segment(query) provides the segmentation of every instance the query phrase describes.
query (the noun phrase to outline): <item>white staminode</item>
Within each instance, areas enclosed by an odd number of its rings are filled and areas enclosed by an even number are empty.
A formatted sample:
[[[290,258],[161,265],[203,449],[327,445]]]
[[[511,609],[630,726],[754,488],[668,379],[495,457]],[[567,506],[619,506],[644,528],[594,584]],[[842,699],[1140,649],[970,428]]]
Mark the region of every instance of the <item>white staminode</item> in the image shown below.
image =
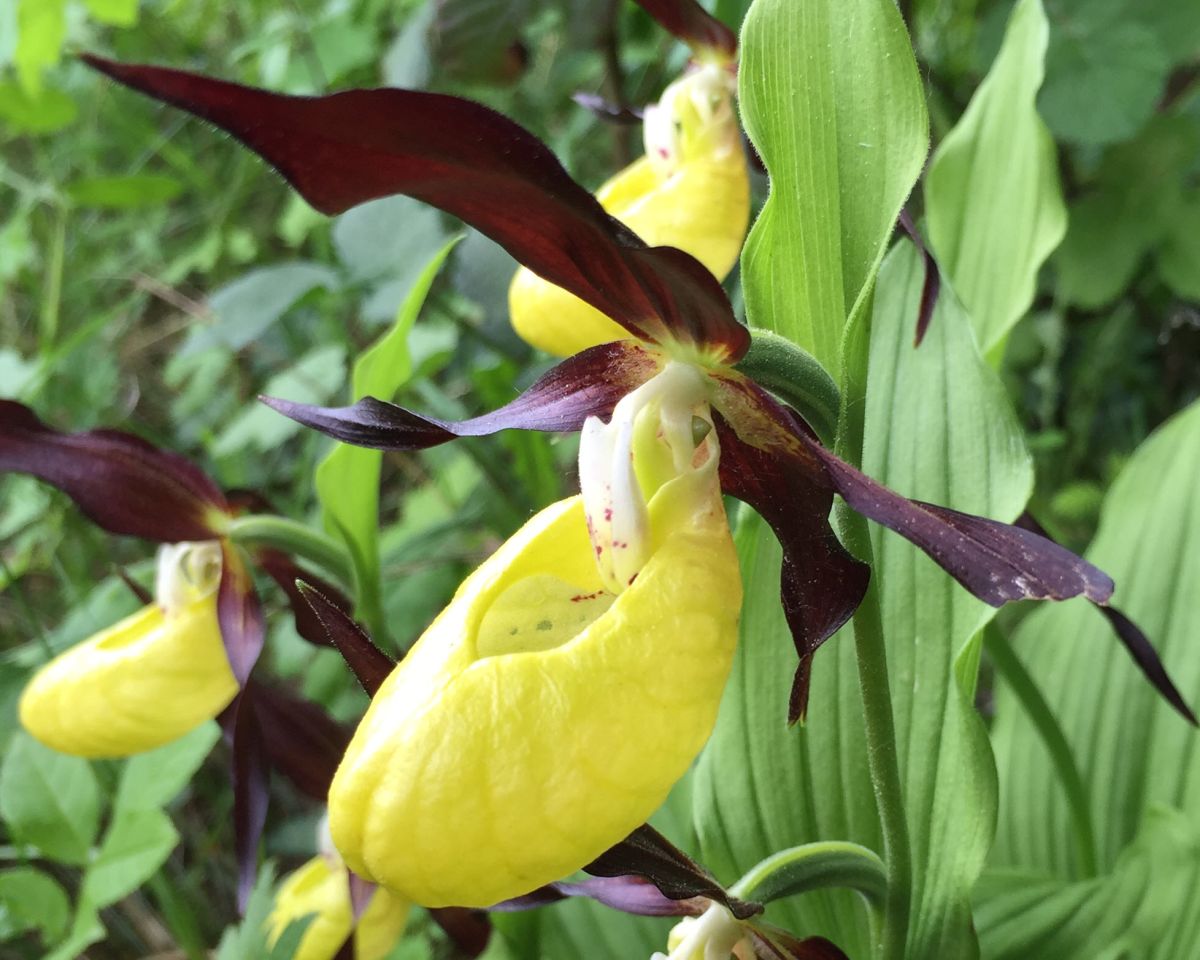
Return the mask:
[[[689,104],[694,108],[703,128],[712,129],[719,124],[737,133],[733,105],[737,87],[736,77],[728,70],[713,63],[697,67],[667,87],[657,104],[647,105],[643,118],[643,133],[645,152],[649,161],[663,177],[672,175],[681,158],[683,130],[682,117]],[[724,147],[740,146],[735,135]]]
[[[649,557],[650,537],[646,497],[639,482],[635,463],[634,438],[648,426],[637,421],[642,413],[658,418],[653,431],[669,451],[673,475],[678,476],[693,470],[697,444],[693,434],[693,419],[698,416],[711,428],[706,377],[693,365],[670,360],[661,372],[618,402],[609,423],[590,416],[582,428],[579,456],[580,487],[597,564],[606,589],[615,594],[627,589]],[[715,469],[716,441],[710,435],[711,455],[700,469]]]
[[[670,933],[670,954],[655,953],[650,960],[727,960],[731,957],[752,959],[755,955],[744,925],[724,906],[715,902],[699,917],[684,918]]]
[[[170,615],[189,603],[210,594],[218,588],[222,566],[221,546],[217,541],[185,542],[161,545],[158,552],[155,591],[155,598],[158,605],[166,614]]]

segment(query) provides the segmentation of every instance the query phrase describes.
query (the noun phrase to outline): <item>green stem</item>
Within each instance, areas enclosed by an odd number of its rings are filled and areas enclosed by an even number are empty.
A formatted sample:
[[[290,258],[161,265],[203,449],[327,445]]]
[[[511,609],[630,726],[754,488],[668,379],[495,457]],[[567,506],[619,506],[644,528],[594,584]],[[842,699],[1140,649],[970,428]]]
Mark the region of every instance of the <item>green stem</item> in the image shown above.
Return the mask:
[[[251,515],[233,520],[229,529],[230,538],[244,547],[260,546],[279,549],[315,564],[348,587],[355,584],[354,567],[344,548],[330,537],[306,525],[281,516],[269,515]]]
[[[799,412],[826,446],[833,444],[838,428],[840,409],[840,394],[836,383],[820,363],[809,353],[785,338],[768,330],[753,328],[750,350],[737,365],[737,369],[776,395]]]
[[[160,871],[152,876],[147,885],[148,890],[156,902],[177,945],[190,960],[204,960],[207,955],[203,936],[196,918],[186,897],[176,890]]]
[[[40,350],[49,350],[57,337],[64,271],[66,231],[68,213],[66,206],[59,206],[55,212],[54,231],[43,286],[41,307],[39,319],[41,339]]]
[[[1075,760],[1074,755],[1061,727],[1038,686],[995,623],[990,623],[984,631],[985,647],[997,671],[1016,695],[1047,751],[1067,798],[1077,842],[1081,868],[1085,877],[1094,877],[1097,872],[1096,840],[1088,792]]]
[[[880,857],[866,847],[846,841],[822,841],[789,848],[766,858],[750,870],[730,890],[739,899],[767,902],[815,889],[835,887],[856,890],[876,909],[883,906],[887,890],[886,868]]]

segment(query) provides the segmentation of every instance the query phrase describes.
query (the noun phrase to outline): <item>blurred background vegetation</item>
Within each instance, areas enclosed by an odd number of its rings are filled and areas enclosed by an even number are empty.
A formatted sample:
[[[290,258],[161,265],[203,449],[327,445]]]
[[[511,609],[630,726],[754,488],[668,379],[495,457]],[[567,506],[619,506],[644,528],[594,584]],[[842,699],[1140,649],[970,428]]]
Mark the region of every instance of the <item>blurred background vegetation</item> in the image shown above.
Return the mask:
[[[462,227],[404,197],[378,201],[331,220],[314,213],[257,160],[196,123],[118,90],[71,59],[75,49],[167,64],[297,94],[380,84],[443,90],[483,100],[543,136],[578,180],[594,187],[640,152],[640,129],[603,120],[571,100],[580,91],[632,106],[653,100],[685,64],[685,53],[631,3],[592,0],[0,0],[0,395],[19,398],[60,429],[118,425],[194,458],[228,488],[254,488],[286,515],[316,516],[312,474],[330,442],[255,403],[260,392],[311,402],[344,401],[350,362],[386,328],[420,269]],[[1171,0],[1046,0],[1053,33],[1039,106],[1057,141],[1070,218],[1069,235],[1043,272],[1032,317],[1015,329],[1001,364],[1039,464],[1034,513],[1073,548],[1087,544],[1104,490],[1126,457],[1157,424],[1200,394],[1200,6]],[[387,455],[382,502],[386,646],[402,650],[420,634],[469,568],[531,513],[570,488],[574,440],[509,433],[417,455]],[[15,729],[15,700],[32,667],[136,606],[116,571],[144,578],[153,560],[143,543],[112,539],[88,524],[65,498],[24,477],[0,481],[0,751]],[[508,329],[505,292],[515,264],[488,240],[468,232],[443,272],[410,338],[415,370],[399,400],[442,415],[465,415],[503,402],[548,366]],[[229,794],[220,750],[171,811],[182,841],[149,885],[102,912],[108,936],[88,957],[131,957],[216,943],[233,916]],[[1010,0],[911,0],[902,3],[927,83],[936,142],[960,116],[998,48]],[[364,701],[335,654],[301,643],[286,615],[272,618],[269,668],[346,720],[359,714]],[[267,851],[288,866],[311,853],[316,811],[279,784]],[[12,845],[0,849],[0,956],[36,957],[56,920],[24,926],[18,909],[4,909],[4,869],[21,857]],[[93,817],[101,817],[125,772],[119,763],[97,763]],[[436,956],[445,944],[419,924],[402,957]],[[714,11],[736,28],[749,0],[717,0]],[[78,887],[78,870],[51,862],[48,873],[67,892]]]

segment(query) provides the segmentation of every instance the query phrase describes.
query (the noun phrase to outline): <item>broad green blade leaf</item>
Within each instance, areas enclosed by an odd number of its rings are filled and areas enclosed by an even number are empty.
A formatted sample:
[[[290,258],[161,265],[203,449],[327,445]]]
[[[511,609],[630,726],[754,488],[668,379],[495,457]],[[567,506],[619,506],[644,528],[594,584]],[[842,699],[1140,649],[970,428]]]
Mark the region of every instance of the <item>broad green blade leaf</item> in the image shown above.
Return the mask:
[[[1177,296],[1195,302],[1200,302],[1200,231],[1195,228],[1200,222],[1200,190],[1195,190],[1176,208],[1175,221],[1158,256],[1158,270],[1164,281]]]
[[[85,4],[92,16],[103,23],[126,27],[134,25],[137,21],[139,0],[84,0]]]
[[[1200,863],[1200,835],[1193,820],[1178,811],[1163,807],[1150,809],[1137,839],[1118,858],[1110,874],[1074,883],[1011,870],[988,875],[976,890],[976,915],[984,956],[990,960],[1094,960],[1098,958],[1145,957],[1163,935],[1194,888],[1191,881]]]
[[[129,759],[123,768],[113,807],[116,814],[129,810],[157,809],[167,805],[188,784],[220,736],[220,730],[215,722],[210,721],[171,743]]]
[[[130,209],[164,204],[178,196],[182,189],[182,184],[177,178],[162,175],[143,174],[137,175],[80,178],[66,185],[65,192],[76,203],[86,206],[114,209]]]
[[[345,539],[356,564],[358,602],[368,620],[378,621],[380,583],[378,535],[379,485],[382,455],[379,451],[339,443],[316,469],[316,486],[327,528]],[[368,395],[384,400],[391,400],[412,373],[412,362],[408,345],[408,336],[438,273],[459,238],[455,237],[445,244],[426,265],[399,310],[393,326],[355,361],[352,376],[352,401]]]
[[[80,895],[80,902],[98,910],[126,896],[155,874],[179,841],[179,837],[169,817],[158,809],[133,809],[117,812],[94,859],[86,868]]]
[[[0,813],[16,841],[34,845],[51,858],[74,864],[85,863],[97,830],[100,810],[100,797],[95,777],[87,760],[54,752],[22,732],[12,740],[0,771]]]
[[[66,893],[57,881],[33,867],[19,866],[0,871],[0,941],[12,939],[28,930],[39,929],[44,943],[51,944],[60,938],[66,930],[71,913]]]
[[[1073,603],[1039,611],[1023,622],[1013,638],[1013,646],[1042,688],[1063,729],[1091,795],[1101,871],[1111,870],[1154,804],[1167,805],[1186,812],[1195,828],[1200,826],[1200,766],[1196,753],[1197,735],[1149,687],[1099,615],[1086,604]],[[1195,602],[1195,585],[1200,582],[1200,510],[1195,481],[1200,472],[1200,403],[1194,403],[1157,430],[1134,455],[1109,492],[1088,558],[1113,575],[1117,585],[1114,602],[1146,631],[1184,695],[1193,704],[1200,700],[1200,660],[1194,653],[1200,631],[1200,607]],[[996,865],[1040,872],[1057,879],[1077,879],[1078,865],[1066,803],[1037,736],[1006,687],[997,690],[993,738],[1000,775],[1002,812],[993,859]],[[1182,960],[1193,955],[1200,929],[1200,868],[1196,868],[1187,884],[1192,892],[1152,956]]]
[[[840,380],[842,329],[873,278],[901,208],[922,168],[928,146],[927,119],[921,84],[904,24],[893,0],[756,0],[744,21],[739,72],[741,105],[745,126],[771,176],[772,191],[749,236],[742,258],[742,276],[749,322],[785,336],[811,353]]]
[[[58,62],[66,31],[65,0],[18,0],[17,15],[17,42],[14,59],[19,81],[27,93],[35,97],[42,91],[42,72]]]
[[[1033,300],[1038,269],[1066,234],[1067,217],[1059,183],[1055,145],[1034,104],[1041,82],[1049,29],[1041,0],[1020,0],[1011,15],[1002,48],[962,117],[937,150],[925,181],[926,211],[932,247],[969,314],[982,350],[988,353],[1028,309]]]
[[[38,94],[31,94],[16,82],[3,80],[0,84],[0,120],[15,134],[37,134],[52,133],[74,122],[78,113],[76,103],[69,95],[44,85]]]
[[[795,660],[777,603],[779,550],[757,520],[738,530],[745,590],[742,644],[714,738],[704,754],[696,785],[696,811],[705,858],[725,875],[745,871],[760,857],[796,843],[843,838],[880,851],[879,829],[867,769],[853,643],[848,629],[830,641],[816,659],[808,723],[802,730],[785,729],[787,680]],[[880,587],[905,797],[914,858],[914,902],[907,957],[971,957],[976,950],[967,899],[990,842],[995,806],[994,773],[984,729],[972,706],[977,633],[993,613],[907,542],[889,532],[875,531],[875,577]],[[1033,481],[1018,425],[997,377],[978,355],[969,320],[949,292],[942,297],[923,347],[912,348],[913,325],[923,280],[923,263],[914,249],[903,243],[886,259],[879,277],[872,328],[864,465],[869,474],[910,496],[1010,520],[1021,510]],[[824,934],[853,956],[869,956],[865,914],[848,894],[806,894],[793,902],[774,905],[769,914],[801,935]]]

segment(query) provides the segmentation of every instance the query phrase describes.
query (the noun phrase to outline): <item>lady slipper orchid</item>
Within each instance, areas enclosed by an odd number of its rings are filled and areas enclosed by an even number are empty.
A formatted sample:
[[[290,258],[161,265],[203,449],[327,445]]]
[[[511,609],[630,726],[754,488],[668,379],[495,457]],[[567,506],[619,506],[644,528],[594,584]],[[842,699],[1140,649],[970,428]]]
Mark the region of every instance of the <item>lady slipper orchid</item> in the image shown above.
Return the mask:
[[[394,194],[412,195],[461,218],[503,246],[525,267],[594,307],[626,331],[630,339],[596,345],[566,359],[509,404],[483,416],[456,422],[429,417],[368,397],[346,408],[325,408],[268,399],[274,409],[345,442],[383,449],[417,449],[510,428],[550,431],[579,431],[590,417],[609,418],[619,402],[673,363],[687,365],[703,383],[720,447],[719,475],[723,491],[746,502],[770,523],[784,548],[780,594],[799,657],[788,719],[804,715],[812,655],[853,613],[865,593],[869,570],[841,546],[828,521],[834,495],[839,494],[850,508],[912,541],[977,598],[995,606],[1022,599],[1062,600],[1081,595],[1104,607],[1115,589],[1110,578],[1077,555],[1026,529],[907,498],[882,486],[824,447],[800,417],[736,367],[751,345],[750,331],[736,319],[718,280],[693,257],[673,247],[649,246],[571,179],[548,148],[529,132],[487,107],[447,95],[395,89],[353,90],[313,98],[280,95],[179,70],[126,64],[87,55],[84,61],[122,84],[193,113],[232,134],[273,166],[317,209],[332,215],[366,201]],[[1144,636],[1136,629],[1119,635],[1159,691],[1186,717],[1193,718]]]
[[[713,726],[736,644],[742,586],[717,477],[717,440],[707,416],[702,379],[686,366],[670,366],[620,403],[610,425],[589,421],[580,450],[584,494],[550,506],[534,517],[463,583],[453,600],[377,691],[336,775],[329,793],[330,827],[335,844],[353,871],[425,906],[489,906],[566,876],[626,837],[658,807],[703,746]]]
[[[646,108],[644,122],[645,154],[598,189],[595,196],[600,205],[648,244],[677,247],[692,255],[720,280],[736,265],[748,226],[750,200],[748,171],[735,110],[736,78],[726,65],[710,63],[694,68],[667,88],[657,104]],[[626,338],[627,332],[597,309],[522,266],[513,278],[509,294],[510,319],[516,332],[530,344],[562,357],[596,344]]]
[[[216,716],[235,696],[238,686],[222,646],[216,595],[221,573],[221,550],[215,541],[161,547],[156,602],[65,652],[37,671],[20,698],[19,715],[22,726],[43,744],[64,753],[91,758],[129,756],[168,743]]]

